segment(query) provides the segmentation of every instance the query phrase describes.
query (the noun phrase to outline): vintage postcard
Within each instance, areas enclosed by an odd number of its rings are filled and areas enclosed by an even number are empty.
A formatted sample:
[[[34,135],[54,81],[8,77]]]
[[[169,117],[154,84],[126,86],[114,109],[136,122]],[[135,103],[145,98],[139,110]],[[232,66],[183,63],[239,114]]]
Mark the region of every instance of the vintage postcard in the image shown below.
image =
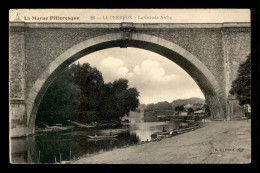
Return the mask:
[[[9,103],[10,107],[9,122],[10,163],[18,164],[138,164],[251,164],[251,25],[249,9],[10,9],[9,14]]]

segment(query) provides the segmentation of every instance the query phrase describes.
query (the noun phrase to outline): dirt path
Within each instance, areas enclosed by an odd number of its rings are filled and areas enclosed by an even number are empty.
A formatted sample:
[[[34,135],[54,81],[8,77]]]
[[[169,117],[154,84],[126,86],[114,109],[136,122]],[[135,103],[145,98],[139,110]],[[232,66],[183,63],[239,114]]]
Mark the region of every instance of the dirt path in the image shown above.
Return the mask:
[[[104,164],[175,164],[198,163],[250,163],[251,159],[251,120],[247,121],[235,121],[215,122],[207,123],[205,127],[180,135],[171,138],[167,138],[157,142],[152,142],[140,145],[123,148],[105,152],[80,159],[74,162],[76,164],[97,164],[95,163]]]

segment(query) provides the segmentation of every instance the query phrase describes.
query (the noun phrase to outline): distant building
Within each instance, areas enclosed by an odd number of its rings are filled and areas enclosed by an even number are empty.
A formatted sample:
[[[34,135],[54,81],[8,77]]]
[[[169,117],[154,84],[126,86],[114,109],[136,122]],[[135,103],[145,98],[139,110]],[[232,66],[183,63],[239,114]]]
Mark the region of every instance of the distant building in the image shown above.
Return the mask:
[[[247,104],[243,105],[243,106],[245,110],[245,112],[251,112],[251,106],[248,104]]]
[[[193,104],[193,108],[194,110],[201,109],[203,108],[203,104],[198,103],[194,103],[196,104]]]
[[[185,111],[181,112],[180,111],[179,115],[184,116],[188,115],[188,112],[183,112]]]
[[[198,115],[205,114],[205,110],[197,110],[199,111],[195,111],[194,114]]]
[[[185,105],[184,106],[185,110],[188,110],[189,108],[193,108],[193,104],[187,104]]]

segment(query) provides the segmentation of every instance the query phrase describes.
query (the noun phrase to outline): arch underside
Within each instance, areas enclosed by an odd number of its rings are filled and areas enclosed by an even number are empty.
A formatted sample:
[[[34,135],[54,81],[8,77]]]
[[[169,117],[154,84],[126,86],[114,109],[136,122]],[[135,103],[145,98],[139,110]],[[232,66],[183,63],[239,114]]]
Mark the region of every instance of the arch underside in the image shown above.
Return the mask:
[[[151,51],[159,54],[169,59],[174,62],[185,70],[194,80],[198,85],[203,93],[206,99],[206,103],[209,105],[212,117],[212,118],[216,119],[220,119],[225,118],[225,108],[226,104],[225,97],[224,93],[218,83],[214,77],[206,67],[194,56],[189,53],[189,52],[170,42],[160,38],[148,35],[142,34],[133,34],[132,40],[122,40],[118,34],[108,35],[102,36],[85,41],[73,47],[65,52],[54,60],[35,83],[33,87],[30,92],[27,103],[27,118],[28,130],[29,134],[34,133],[34,128],[37,111],[41,101],[45,93],[50,85],[61,72],[72,63],[82,57],[94,52],[104,49],[116,47],[121,47],[123,43],[125,47],[130,47],[139,48]]]

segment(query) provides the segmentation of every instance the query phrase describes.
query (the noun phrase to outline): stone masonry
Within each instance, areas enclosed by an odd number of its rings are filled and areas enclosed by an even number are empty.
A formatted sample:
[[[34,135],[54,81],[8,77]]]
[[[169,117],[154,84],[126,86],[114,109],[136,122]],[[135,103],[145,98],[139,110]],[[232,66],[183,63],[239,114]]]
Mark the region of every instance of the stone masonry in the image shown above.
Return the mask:
[[[45,23],[37,24],[33,23],[11,22],[10,27],[9,41],[10,53],[9,59],[10,63],[10,120],[11,136],[16,137],[28,135],[34,132],[34,123],[40,101],[51,82],[58,76],[63,69],[76,60],[89,53],[103,49],[113,47],[138,47],[158,53],[162,55],[176,63],[192,76],[205,95],[206,101],[210,106],[213,119],[232,119],[235,115],[227,115],[227,113],[234,112],[232,108],[237,108],[237,106],[228,107],[231,105],[237,105],[236,101],[228,102],[230,86],[232,82],[236,77],[239,64],[244,61],[246,57],[250,52],[250,23],[230,23],[208,24],[128,24],[125,25],[119,24],[95,24]]]

